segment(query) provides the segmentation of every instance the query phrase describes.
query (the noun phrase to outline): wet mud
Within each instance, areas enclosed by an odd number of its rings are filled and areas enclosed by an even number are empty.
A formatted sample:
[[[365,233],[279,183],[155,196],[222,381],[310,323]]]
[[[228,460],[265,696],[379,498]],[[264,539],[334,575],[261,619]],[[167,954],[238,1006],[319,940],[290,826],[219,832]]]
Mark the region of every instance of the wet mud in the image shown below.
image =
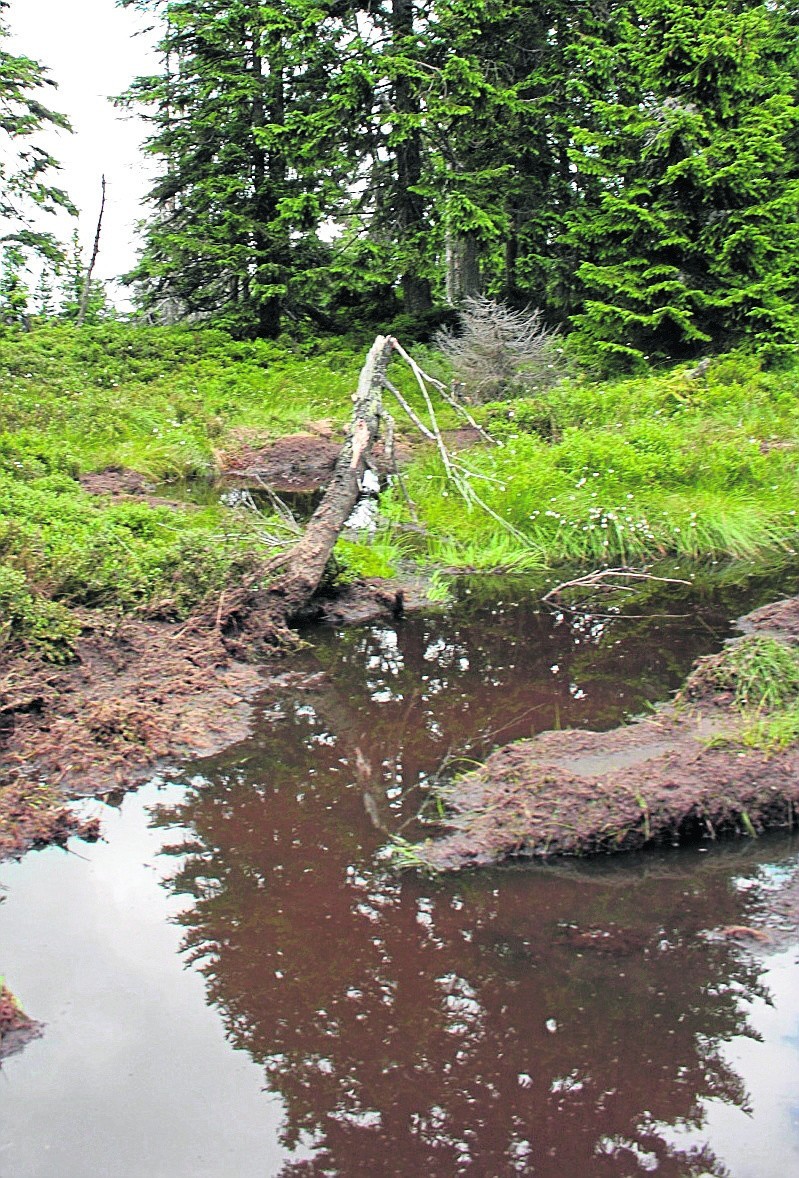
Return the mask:
[[[203,625],[179,624],[87,617],[86,630],[78,641],[76,662],[60,668],[27,658],[9,659],[0,672],[0,857],[19,854],[31,847],[66,841],[71,833],[97,838],[96,827],[82,825],[66,806],[67,799],[79,796],[102,795],[137,785],[164,758],[176,759],[215,751],[247,734],[251,699],[264,683],[259,668],[231,656],[220,631],[207,619]]]
[[[223,485],[256,488],[266,485],[279,494],[301,494],[316,491],[327,485],[341,449],[341,442],[337,440],[335,427],[329,422],[312,423],[306,432],[281,437],[262,445],[242,440],[234,449],[218,452],[217,457]],[[409,439],[398,437],[395,442],[393,454],[387,456],[383,441],[378,441],[371,450],[371,461],[381,474],[390,473],[394,465],[405,466],[422,443],[416,437]],[[444,431],[444,439],[449,449],[456,451],[482,442],[479,430],[466,427]]]
[[[763,751],[745,747],[737,738],[746,720],[733,707],[732,692],[718,690],[708,669],[716,656],[695,666],[676,702],[659,707],[654,714],[607,732],[550,731],[495,751],[481,767],[439,787],[436,794],[447,809],[446,835],[405,849],[406,862],[441,872],[497,863],[518,856],[580,855],[635,850],[662,842],[674,845],[730,834],[752,837],[769,828],[793,828],[799,813],[799,747]],[[799,597],[768,605],[741,619],[740,626],[747,634],[765,634],[791,644],[799,640]]]
[[[341,449],[341,443],[333,439],[331,429],[325,431],[326,437],[312,432],[281,437],[263,446],[244,444],[232,451],[221,452],[217,457],[223,481],[228,486],[268,486],[278,493],[307,493],[320,489],[329,481]]]
[[[161,493],[162,489],[137,472],[127,468],[118,466],[111,466],[95,472],[87,472],[79,476],[78,481],[83,490],[90,494],[107,498],[115,501],[130,500],[146,503],[153,507],[174,507],[191,508],[191,502],[187,503],[183,498]]]

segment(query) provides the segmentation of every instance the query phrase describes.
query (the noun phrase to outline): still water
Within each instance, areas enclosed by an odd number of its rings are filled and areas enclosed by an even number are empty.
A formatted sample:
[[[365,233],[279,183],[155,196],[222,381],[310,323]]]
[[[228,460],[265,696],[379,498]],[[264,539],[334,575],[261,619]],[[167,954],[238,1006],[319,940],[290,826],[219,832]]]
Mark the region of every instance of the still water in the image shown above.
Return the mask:
[[[668,616],[590,621],[539,612],[521,584],[483,603],[473,591],[447,612],[343,632],[321,631],[261,701],[253,737],[220,756],[167,773],[105,813],[106,843],[40,853],[1,868],[0,957],[8,981],[46,1032],[0,1071],[0,1177],[5,1178],[167,1178],[332,1175],[537,1175],[549,1178],[644,1175],[776,1178],[799,1171],[799,949],[791,887],[799,894],[799,845],[786,836],[588,863],[514,867],[438,880],[390,874],[377,853],[391,831],[418,834],[415,817],[430,779],[506,742],[555,725],[607,727],[675,689],[696,654],[718,648],[733,616],[769,590],[668,597]],[[770,938],[741,945],[720,930],[755,924]]]

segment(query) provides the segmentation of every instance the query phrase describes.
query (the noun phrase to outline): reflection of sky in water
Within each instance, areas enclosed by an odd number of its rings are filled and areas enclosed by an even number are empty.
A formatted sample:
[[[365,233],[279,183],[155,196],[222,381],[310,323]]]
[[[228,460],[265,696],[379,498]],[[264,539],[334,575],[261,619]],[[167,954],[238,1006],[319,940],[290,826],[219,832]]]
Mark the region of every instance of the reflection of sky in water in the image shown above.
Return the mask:
[[[730,1066],[743,1077],[747,1092],[748,1110],[737,1108],[718,1100],[706,1100],[703,1107],[704,1121],[701,1131],[679,1130],[672,1126],[659,1126],[663,1135],[683,1147],[708,1141],[733,1178],[782,1178],[799,1173],[799,960],[796,946],[765,961],[761,981],[768,993],[768,999],[754,998],[749,1005],[748,1019],[753,1033],[752,1037],[738,1038],[724,1045],[723,1053]],[[766,870],[777,876],[786,874],[783,865],[769,865]]]

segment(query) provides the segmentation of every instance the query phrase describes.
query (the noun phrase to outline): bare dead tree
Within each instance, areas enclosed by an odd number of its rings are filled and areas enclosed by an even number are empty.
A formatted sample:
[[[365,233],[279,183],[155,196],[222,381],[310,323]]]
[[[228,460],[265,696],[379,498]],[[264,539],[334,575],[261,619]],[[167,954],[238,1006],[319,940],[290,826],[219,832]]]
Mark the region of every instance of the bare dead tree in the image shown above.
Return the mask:
[[[79,327],[84,323],[88,308],[93,271],[99,251],[101,232],[106,199],[106,179],[104,173],[101,178],[101,200],[92,253],[84,279],[76,323]]]
[[[557,336],[543,324],[541,310],[535,309],[518,311],[484,296],[472,296],[465,299],[459,313],[459,332],[443,330],[436,335],[435,344],[452,364],[456,382],[463,386],[470,400],[477,403],[549,388],[563,375],[563,367],[557,347]]]
[[[498,526],[522,543],[527,543],[524,535],[486,503],[474,486],[479,475],[465,467],[459,457],[448,451],[436,415],[432,397],[437,391],[452,405],[451,399],[441,383],[428,375],[393,337],[378,336],[371,347],[360,375],[349,429],[326,492],[298,541],[266,562],[263,571],[278,574],[262,595],[260,608],[262,619],[282,634],[301,613],[316,592],[337,538],[359,498],[362,478],[372,448],[383,425],[393,431],[393,423],[383,404],[383,392],[389,392],[422,435],[436,445],[449,483],[469,508],[478,508],[492,517]],[[427,414],[426,422],[409,404],[387,377],[387,368],[393,355],[410,366],[423,397]],[[454,407],[465,420],[473,420],[465,408],[455,403]]]

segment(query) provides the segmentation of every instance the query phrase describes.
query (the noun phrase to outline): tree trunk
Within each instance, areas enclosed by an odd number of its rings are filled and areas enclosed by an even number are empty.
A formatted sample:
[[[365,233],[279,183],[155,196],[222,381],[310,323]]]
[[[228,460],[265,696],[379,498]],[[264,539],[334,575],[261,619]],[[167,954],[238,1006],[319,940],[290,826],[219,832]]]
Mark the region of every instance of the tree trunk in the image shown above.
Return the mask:
[[[448,237],[446,244],[446,286],[447,300],[452,306],[456,306],[466,297],[480,294],[482,285],[480,267],[479,246],[475,233],[466,233]]]
[[[334,545],[360,494],[360,485],[370,450],[377,437],[382,414],[382,394],[386,369],[392,352],[393,340],[378,335],[372,346],[360,375],[350,428],[325,495],[308,524],[302,538],[289,554],[285,571],[266,591],[266,610],[270,621],[278,627],[288,625],[304,608],[317,590]]]
[[[268,72],[264,72],[264,59],[261,52],[261,23],[256,10],[252,16],[249,32],[252,42],[250,67],[253,79],[252,122],[254,133],[252,150],[254,245],[253,267],[256,281],[264,285],[279,285],[283,276],[287,242],[277,238],[274,222],[276,218],[278,195],[284,190],[286,166],[284,154],[272,143],[267,152],[256,134],[268,125],[281,126],[285,123],[285,100],[283,70],[283,51],[280,34],[271,33],[267,44]],[[283,298],[277,294],[266,296],[257,291],[255,298],[256,333],[262,338],[278,338],[282,328]]]
[[[86,318],[91,290],[91,282],[95,264],[98,256],[106,198],[106,182],[105,175],[101,176],[101,202],[91,257],[84,279],[76,322],[76,326],[82,326]]]
[[[421,135],[417,124],[395,146],[396,182],[396,197],[395,201],[398,237],[405,245],[410,245],[410,259],[401,281],[405,310],[413,315],[432,309],[432,294],[429,280],[422,273],[421,242],[426,231],[424,199],[415,189],[422,177],[422,144]],[[402,52],[404,42],[413,36],[413,0],[392,0],[391,15],[392,34],[397,48]],[[420,102],[411,82],[399,68],[394,84],[394,105],[399,116],[420,116]]]

